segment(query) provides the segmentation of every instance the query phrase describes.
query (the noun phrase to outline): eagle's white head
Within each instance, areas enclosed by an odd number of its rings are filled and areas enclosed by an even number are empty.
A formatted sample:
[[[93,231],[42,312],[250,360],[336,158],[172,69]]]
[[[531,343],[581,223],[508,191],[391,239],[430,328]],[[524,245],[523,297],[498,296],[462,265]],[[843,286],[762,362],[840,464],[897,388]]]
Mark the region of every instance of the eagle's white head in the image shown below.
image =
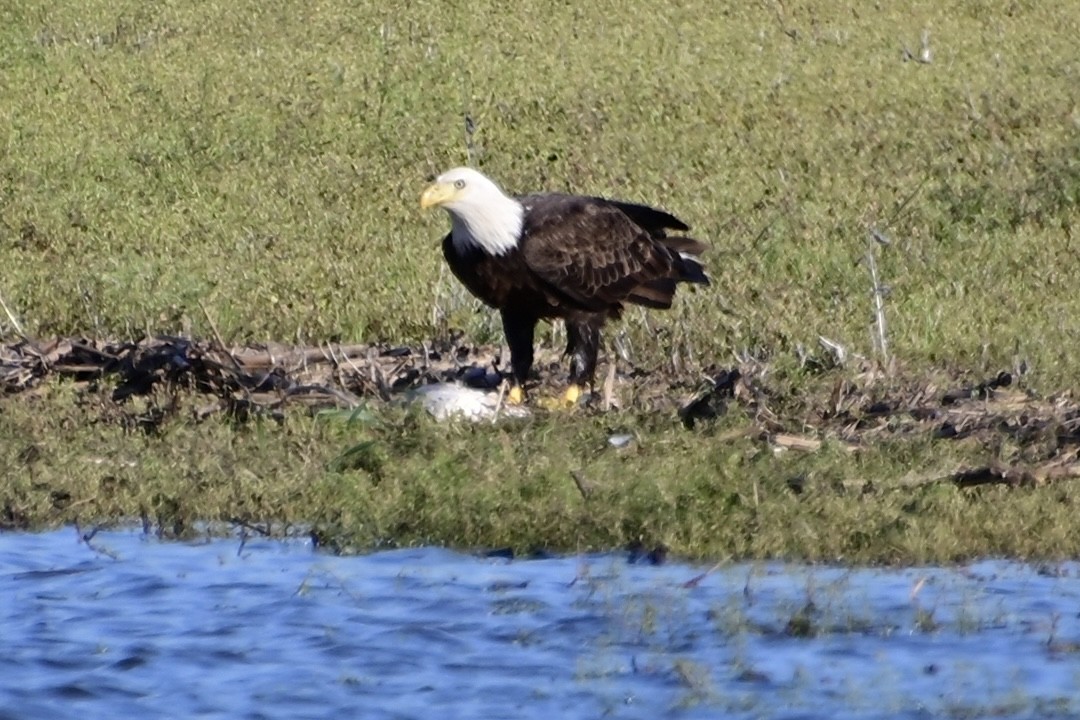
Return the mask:
[[[479,172],[468,167],[458,167],[443,173],[422,193],[421,208],[442,207],[450,214],[452,225],[452,240],[459,253],[473,247],[478,248],[491,255],[499,256],[517,247],[523,227],[524,208],[517,200],[508,196],[491,180]]]

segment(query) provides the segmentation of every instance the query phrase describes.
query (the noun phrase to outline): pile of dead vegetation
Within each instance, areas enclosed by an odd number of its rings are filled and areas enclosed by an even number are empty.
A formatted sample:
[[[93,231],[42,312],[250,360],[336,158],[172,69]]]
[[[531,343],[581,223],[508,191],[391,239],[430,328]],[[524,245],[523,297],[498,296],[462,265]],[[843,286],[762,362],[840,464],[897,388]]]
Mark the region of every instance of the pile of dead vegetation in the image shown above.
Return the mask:
[[[116,384],[110,396],[117,402],[156,391],[189,391],[217,399],[219,404],[206,406],[204,415],[220,410],[280,411],[292,404],[311,408],[356,407],[370,399],[388,400],[399,391],[431,383],[458,382],[484,389],[498,387],[498,349],[446,343],[417,348],[370,345],[326,345],[303,347],[269,344],[227,348],[219,343],[174,336],[157,336],[128,341],[61,338],[38,342],[26,339],[0,346],[0,388],[8,395],[32,391],[47,379],[61,378],[96,387],[104,381]]]
[[[963,486],[987,483],[1036,484],[1080,474],[1080,405],[1069,392],[1046,398],[1019,386],[1008,371],[977,382],[958,372],[912,377],[874,367],[842,368],[822,374],[811,388],[794,389],[773,384],[768,365],[747,360],[737,367],[647,371],[639,367],[623,373],[608,372],[602,402],[594,402],[589,412],[603,412],[608,405],[638,411],[675,413],[689,429],[710,423],[736,406],[751,421],[737,432],[755,435],[778,451],[813,452],[828,444],[854,453],[882,441],[918,437],[949,441],[972,441],[989,448],[1014,447],[999,464],[958,468],[946,477],[912,478],[913,483],[949,481]],[[379,345],[326,345],[303,347],[270,344],[227,348],[221,343],[168,335],[125,341],[62,338],[43,341],[24,339],[0,345],[0,387],[7,396],[32,394],[48,380],[62,378],[98,393],[106,391],[125,423],[151,427],[183,415],[200,421],[219,412],[243,419],[257,414],[282,419],[288,409],[352,408],[395,400],[419,388],[446,383],[495,392],[501,381],[501,348],[452,341],[434,342],[418,347]],[[550,390],[565,377],[565,369],[557,353],[540,349],[536,363]],[[134,396],[155,398],[152,410],[133,419],[124,415],[123,405]]]
[[[878,443],[907,439],[965,442],[986,450],[982,455],[996,458],[991,463],[973,466],[964,465],[928,476],[913,475],[903,479],[902,484],[919,485],[946,482],[965,487],[988,484],[1041,485],[1060,479],[1080,477],[1080,405],[1069,391],[1047,397],[1020,387],[1013,373],[1004,371],[981,381],[965,379],[966,372],[943,372],[925,376],[908,376],[874,367],[830,373],[815,391],[784,395],[762,381],[768,370],[757,364],[748,369],[725,370],[714,376],[710,387],[681,408],[680,415],[688,426],[723,414],[733,402],[753,417],[752,431],[778,451],[814,452],[828,445],[856,454]],[[871,491],[871,487],[863,485],[856,490]]]

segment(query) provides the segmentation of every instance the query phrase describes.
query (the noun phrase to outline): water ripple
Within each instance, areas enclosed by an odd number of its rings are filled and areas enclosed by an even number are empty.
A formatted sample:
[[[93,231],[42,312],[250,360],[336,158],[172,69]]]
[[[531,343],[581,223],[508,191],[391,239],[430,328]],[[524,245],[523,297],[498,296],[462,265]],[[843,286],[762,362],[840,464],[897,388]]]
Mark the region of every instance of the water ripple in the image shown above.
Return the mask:
[[[956,568],[862,569],[745,563],[717,570],[692,587],[685,586],[702,568],[627,564],[625,556],[603,555],[523,561],[469,556],[432,548],[398,550],[347,559],[316,554],[303,542],[235,542],[163,543],[133,532],[99,533],[88,547],[71,529],[46,534],[0,534],[0,618],[7,651],[0,656],[0,718],[106,717],[131,716],[234,718],[533,718],[778,717],[893,718],[1075,715],[1080,709],[1080,582],[1076,563],[1037,567],[989,561]]]

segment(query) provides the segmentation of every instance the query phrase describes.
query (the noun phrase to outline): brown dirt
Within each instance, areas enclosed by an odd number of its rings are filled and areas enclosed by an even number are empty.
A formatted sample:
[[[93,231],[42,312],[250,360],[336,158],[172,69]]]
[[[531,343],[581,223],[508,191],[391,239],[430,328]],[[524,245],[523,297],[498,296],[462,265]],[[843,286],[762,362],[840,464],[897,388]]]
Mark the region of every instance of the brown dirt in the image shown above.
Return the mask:
[[[739,406],[753,421],[735,433],[760,437],[779,451],[814,452],[831,442],[853,453],[888,439],[927,437],[943,441],[973,440],[991,448],[1012,447],[1014,451],[997,453],[1005,461],[980,467],[960,467],[938,476],[905,478],[913,485],[945,481],[966,486],[990,483],[1037,484],[1080,476],[1080,406],[1069,392],[1047,398],[1019,388],[1007,371],[985,380],[964,382],[964,373],[940,373],[935,378],[911,377],[869,366],[821,374],[814,391],[795,393],[770,386],[768,366],[748,362],[734,369],[707,368],[679,373],[636,369],[610,378],[597,389],[605,401],[645,410],[676,412],[689,428],[724,414],[731,405]],[[258,413],[280,418],[290,408],[351,408],[366,402],[386,402],[408,389],[435,382],[459,382],[479,389],[498,387],[501,349],[438,341],[421,347],[328,344],[316,347],[271,345],[225,348],[221,343],[160,335],[130,342],[66,338],[39,341],[27,339],[0,345],[0,388],[6,396],[33,393],[49,378],[62,378],[90,387],[111,386],[111,401],[120,408],[133,396],[156,394],[167,399],[153,412],[128,421],[151,427],[189,411],[197,421],[220,412],[243,418]],[[565,377],[565,366],[556,352],[540,350],[536,366],[551,386]],[[195,394],[195,404],[175,402],[180,393]]]

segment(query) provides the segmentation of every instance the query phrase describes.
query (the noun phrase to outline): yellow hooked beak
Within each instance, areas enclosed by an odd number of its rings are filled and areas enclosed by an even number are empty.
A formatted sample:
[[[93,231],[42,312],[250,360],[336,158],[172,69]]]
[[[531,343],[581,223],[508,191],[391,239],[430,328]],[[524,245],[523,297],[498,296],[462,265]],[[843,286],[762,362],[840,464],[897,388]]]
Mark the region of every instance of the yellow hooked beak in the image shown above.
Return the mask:
[[[426,209],[443,205],[453,200],[456,196],[458,191],[455,187],[453,183],[445,182],[436,182],[425,189],[420,198],[420,204],[422,209]]]

